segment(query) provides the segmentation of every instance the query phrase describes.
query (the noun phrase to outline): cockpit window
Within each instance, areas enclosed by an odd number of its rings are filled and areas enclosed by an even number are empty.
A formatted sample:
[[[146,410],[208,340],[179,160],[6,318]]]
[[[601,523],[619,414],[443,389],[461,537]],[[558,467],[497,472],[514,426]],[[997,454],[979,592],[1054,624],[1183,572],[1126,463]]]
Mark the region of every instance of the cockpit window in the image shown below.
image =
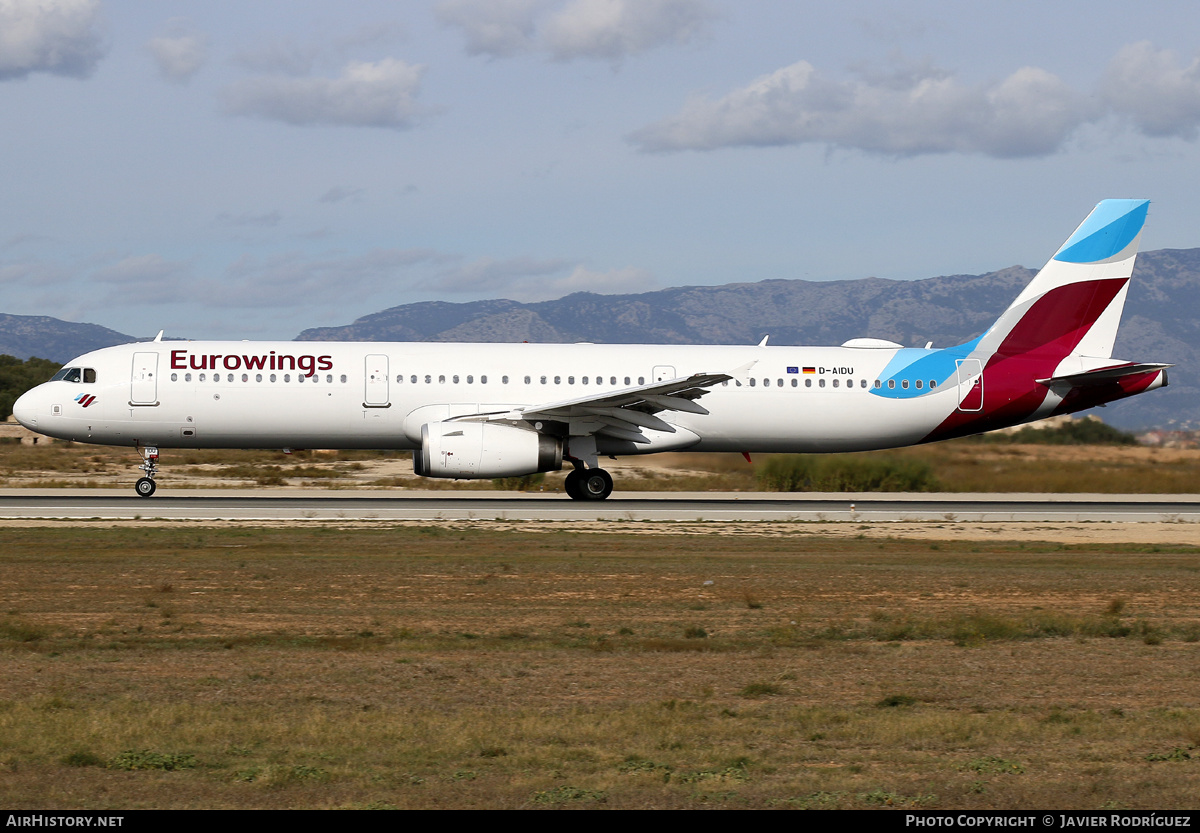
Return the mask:
[[[64,367],[53,376],[50,381],[59,381],[91,383],[96,383],[96,371],[92,368]]]

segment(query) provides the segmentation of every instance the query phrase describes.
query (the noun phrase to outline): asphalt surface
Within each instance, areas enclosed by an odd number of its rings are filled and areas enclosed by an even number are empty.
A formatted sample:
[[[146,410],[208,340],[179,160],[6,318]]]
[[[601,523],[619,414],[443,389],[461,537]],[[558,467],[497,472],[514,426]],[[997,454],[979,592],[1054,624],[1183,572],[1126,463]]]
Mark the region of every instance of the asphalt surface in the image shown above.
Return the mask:
[[[488,519],[538,521],[552,520],[725,521],[914,521],[1167,522],[1200,523],[1200,495],[1052,495],[684,493],[618,492],[603,502],[575,502],[560,494],[483,492],[374,492],[254,490],[160,490],[154,497],[140,499],[130,490],[0,490],[0,519],[118,519],[149,518],[207,520],[469,520]]]

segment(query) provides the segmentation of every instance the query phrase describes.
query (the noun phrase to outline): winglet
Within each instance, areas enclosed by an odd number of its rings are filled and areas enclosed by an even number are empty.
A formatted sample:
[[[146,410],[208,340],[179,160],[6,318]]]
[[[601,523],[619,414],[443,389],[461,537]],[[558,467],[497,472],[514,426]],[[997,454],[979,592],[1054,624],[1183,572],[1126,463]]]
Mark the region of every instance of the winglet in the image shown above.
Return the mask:
[[[764,337],[758,345],[760,347],[766,347],[769,338],[769,334],[764,336]]]
[[[161,329],[153,340],[156,343],[161,342],[165,331]]]

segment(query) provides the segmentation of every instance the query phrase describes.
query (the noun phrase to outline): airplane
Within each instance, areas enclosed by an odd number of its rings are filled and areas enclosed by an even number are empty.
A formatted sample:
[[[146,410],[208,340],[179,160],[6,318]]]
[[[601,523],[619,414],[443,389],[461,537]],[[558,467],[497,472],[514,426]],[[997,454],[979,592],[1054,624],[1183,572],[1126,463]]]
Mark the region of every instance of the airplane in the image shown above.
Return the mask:
[[[161,331],[155,340],[95,350],[67,363],[51,380],[24,393],[12,408],[19,423],[36,432],[63,440],[135,448],[142,456],[136,494],[154,495],[160,448],[412,449],[414,473],[425,477],[463,479],[514,477],[571,467],[564,489],[575,500],[604,500],[613,492],[613,480],[598,459],[670,451],[729,452],[844,452],[900,447],[959,437],[1089,408],[1165,386],[1169,364],[1122,361],[1111,355],[1149,203],[1146,199],[1101,201],[988,331],[958,346],[913,348],[877,338],[854,338],[837,347],[758,346],[163,341]]]

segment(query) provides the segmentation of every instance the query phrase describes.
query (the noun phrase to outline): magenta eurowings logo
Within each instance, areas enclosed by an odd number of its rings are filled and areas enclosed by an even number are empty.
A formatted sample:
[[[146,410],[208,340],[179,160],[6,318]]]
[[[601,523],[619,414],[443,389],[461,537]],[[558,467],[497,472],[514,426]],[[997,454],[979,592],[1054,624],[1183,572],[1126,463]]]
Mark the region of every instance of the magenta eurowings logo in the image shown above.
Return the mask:
[[[81,394],[73,400],[79,403],[82,407],[86,408],[96,401],[96,396],[88,394]]]

